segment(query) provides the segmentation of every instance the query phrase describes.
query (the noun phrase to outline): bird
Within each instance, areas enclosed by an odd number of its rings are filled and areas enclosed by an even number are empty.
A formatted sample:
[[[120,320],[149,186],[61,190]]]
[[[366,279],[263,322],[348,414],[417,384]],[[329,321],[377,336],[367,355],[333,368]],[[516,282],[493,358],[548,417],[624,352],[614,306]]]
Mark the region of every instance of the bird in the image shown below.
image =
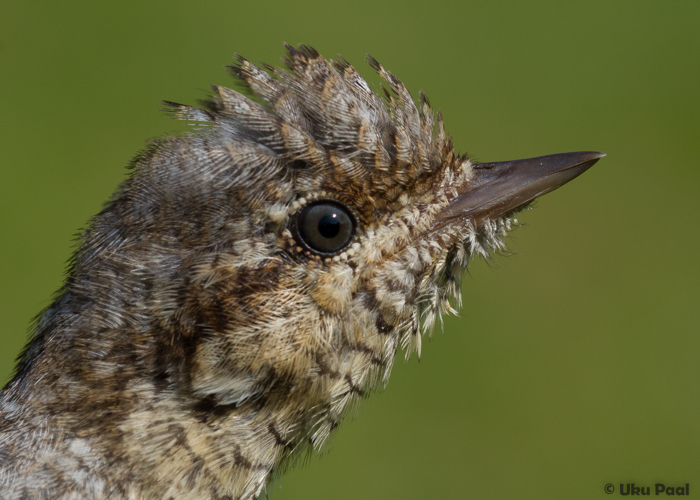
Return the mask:
[[[264,494],[271,477],[296,464],[301,456],[322,450],[347,413],[372,392],[386,387],[396,356],[420,356],[422,337],[431,334],[440,319],[460,307],[460,280],[471,259],[504,251],[506,234],[520,225],[514,216],[538,198],[580,175],[605,155],[591,150],[503,162],[480,163],[456,152],[439,111],[435,112],[422,90],[416,101],[401,81],[369,55],[367,61],[383,80],[376,93],[346,59],[327,60],[309,45],[286,46],[285,68],[254,64],[238,54],[229,69],[238,80],[238,91],[217,85],[198,107],[165,102],[167,113],[193,126],[188,133],[153,140],[131,162],[129,176],[81,234],[64,281],[53,302],[37,318],[13,377],[0,394],[0,499],[185,499],[252,500]]]

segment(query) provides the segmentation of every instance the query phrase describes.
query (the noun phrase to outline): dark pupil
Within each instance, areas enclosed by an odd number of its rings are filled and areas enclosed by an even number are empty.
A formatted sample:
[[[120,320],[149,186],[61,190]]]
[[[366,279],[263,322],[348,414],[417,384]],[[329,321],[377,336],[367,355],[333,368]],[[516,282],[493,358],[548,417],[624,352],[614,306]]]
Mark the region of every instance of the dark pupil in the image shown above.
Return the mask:
[[[336,214],[329,214],[322,217],[318,224],[318,230],[321,235],[326,238],[333,238],[339,234],[340,230],[340,222],[338,219]]]

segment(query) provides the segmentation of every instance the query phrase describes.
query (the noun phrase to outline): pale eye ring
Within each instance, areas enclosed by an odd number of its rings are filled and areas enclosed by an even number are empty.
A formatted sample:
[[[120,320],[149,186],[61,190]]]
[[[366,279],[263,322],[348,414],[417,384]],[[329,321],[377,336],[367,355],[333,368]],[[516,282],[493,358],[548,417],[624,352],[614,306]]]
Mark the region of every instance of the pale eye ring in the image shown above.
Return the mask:
[[[355,233],[356,219],[351,210],[341,204],[334,201],[325,200],[308,205],[301,210],[296,219],[296,230],[299,238],[307,249],[322,255],[332,255],[338,253],[350,243]]]

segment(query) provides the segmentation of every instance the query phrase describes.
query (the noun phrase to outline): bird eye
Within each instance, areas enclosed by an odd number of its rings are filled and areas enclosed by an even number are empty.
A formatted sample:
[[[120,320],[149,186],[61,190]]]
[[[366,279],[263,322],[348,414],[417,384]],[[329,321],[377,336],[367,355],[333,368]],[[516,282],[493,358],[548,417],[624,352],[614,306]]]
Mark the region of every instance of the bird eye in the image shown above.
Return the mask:
[[[325,201],[307,206],[300,212],[296,224],[298,234],[303,243],[311,250],[323,254],[334,254],[347,246],[353,237],[355,226],[355,219],[350,210],[336,203]]]

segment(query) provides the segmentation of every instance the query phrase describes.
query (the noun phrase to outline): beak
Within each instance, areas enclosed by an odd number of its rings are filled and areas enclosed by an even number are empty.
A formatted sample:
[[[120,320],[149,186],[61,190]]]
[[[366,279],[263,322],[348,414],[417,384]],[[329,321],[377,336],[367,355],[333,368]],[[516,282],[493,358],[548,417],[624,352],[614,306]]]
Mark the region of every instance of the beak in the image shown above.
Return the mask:
[[[563,185],[584,172],[606,154],[598,152],[572,152],[511,161],[473,164],[474,176],[442,212],[437,225],[443,227],[454,222],[458,219],[469,219],[477,223],[486,219],[493,219],[516,212],[537,198]]]

